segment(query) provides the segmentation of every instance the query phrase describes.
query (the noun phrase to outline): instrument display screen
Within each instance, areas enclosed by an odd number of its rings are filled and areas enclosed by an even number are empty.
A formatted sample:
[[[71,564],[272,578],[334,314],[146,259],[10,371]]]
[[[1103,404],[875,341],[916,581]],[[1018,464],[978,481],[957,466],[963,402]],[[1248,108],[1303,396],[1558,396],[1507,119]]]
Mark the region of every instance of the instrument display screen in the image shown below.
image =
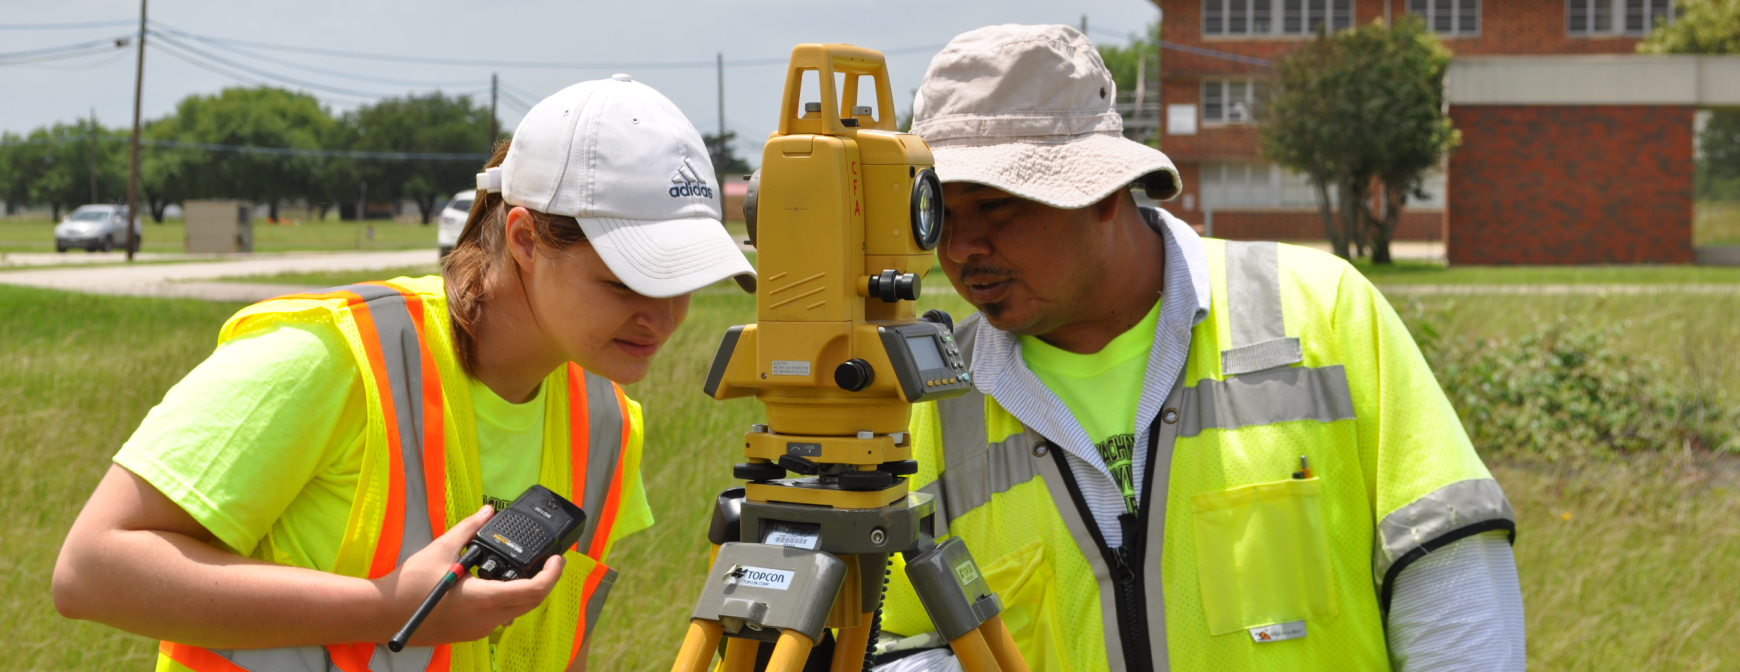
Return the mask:
[[[910,336],[905,339],[919,370],[924,371],[949,368],[942,357],[936,339],[927,334],[918,336]]]

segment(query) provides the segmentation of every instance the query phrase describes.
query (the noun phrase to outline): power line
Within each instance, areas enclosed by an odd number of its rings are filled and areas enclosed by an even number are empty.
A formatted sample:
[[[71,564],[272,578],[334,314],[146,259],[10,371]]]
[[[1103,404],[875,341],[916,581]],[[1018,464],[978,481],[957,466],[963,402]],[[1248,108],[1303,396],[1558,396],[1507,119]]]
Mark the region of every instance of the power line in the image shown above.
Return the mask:
[[[66,52],[101,47],[124,47],[135,34],[132,33],[112,38],[96,40],[66,45],[14,52],[0,53],[0,61],[43,55],[49,55]]]
[[[26,61],[4,64],[38,69],[67,72],[91,70],[110,65],[123,60],[131,54],[122,49],[109,58],[81,64],[63,66],[47,65],[33,65],[34,61]],[[92,55],[100,52],[93,52],[89,54],[80,54],[76,57]],[[65,60],[60,58],[44,59],[45,60]]]
[[[274,73],[205,52],[180,42],[161,32],[153,30],[151,34],[157,37],[160,42],[166,42],[182,50],[226,66],[285,83],[339,94],[364,98],[385,98],[387,94],[349,89],[314,83]]]
[[[407,86],[436,88],[446,86],[482,86],[487,80],[472,79],[466,80],[412,80],[377,77],[344,72],[273,58],[242,48],[222,43],[202,36],[171,28],[159,23],[163,30],[176,36],[200,41],[222,49],[264,62],[321,74],[360,81]]]
[[[124,43],[115,47],[100,46],[76,51],[22,58],[0,61],[0,66],[13,66],[64,60],[112,52],[125,47]]]
[[[56,30],[124,26],[133,25],[138,22],[133,19],[64,23],[7,24],[0,24],[0,30],[12,30],[16,31],[35,30]]]
[[[691,69],[717,67],[717,61],[609,62],[505,61],[415,56],[362,52],[229,39],[174,30],[179,34],[206,42],[227,44],[260,49],[370,60],[447,65],[501,68],[576,69]],[[788,57],[753,59],[724,62],[727,67],[782,65],[790,62]],[[885,57],[940,50],[944,45],[938,44],[883,50]]]

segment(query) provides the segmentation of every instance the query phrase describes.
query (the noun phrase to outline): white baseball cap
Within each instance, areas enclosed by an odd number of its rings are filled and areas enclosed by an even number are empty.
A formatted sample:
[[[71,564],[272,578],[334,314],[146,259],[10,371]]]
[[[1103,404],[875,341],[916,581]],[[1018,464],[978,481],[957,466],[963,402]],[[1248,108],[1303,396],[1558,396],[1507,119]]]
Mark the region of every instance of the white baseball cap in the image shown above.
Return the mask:
[[[576,219],[596,252],[619,279],[636,292],[651,298],[684,295],[726,278],[734,278],[745,291],[754,292],[755,271],[721,223],[723,195],[701,135],[673,103],[662,94],[622,73],[607,79],[577,83],[537,103],[519,123],[504,163],[478,175],[478,189],[501,192],[506,204]]]
[[[955,37],[931,62],[914,100],[912,132],[925,139],[933,154],[937,173],[941,181],[985,184],[1031,200],[1066,209],[1085,207],[1132,183],[1141,183],[1150,197],[1166,201],[1179,193],[1181,182],[1172,161],[1159,150],[1122,137],[1122,117],[1115,111],[1116,85],[1091,40],[1074,28],[1061,25],[998,25],[973,30]]]

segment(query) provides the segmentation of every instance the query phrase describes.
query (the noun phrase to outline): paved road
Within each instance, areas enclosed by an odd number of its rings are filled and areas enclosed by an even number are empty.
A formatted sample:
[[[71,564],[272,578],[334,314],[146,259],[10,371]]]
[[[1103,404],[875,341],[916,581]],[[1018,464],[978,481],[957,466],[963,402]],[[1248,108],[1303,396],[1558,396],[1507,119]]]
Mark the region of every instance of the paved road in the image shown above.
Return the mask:
[[[302,286],[225,282],[213,282],[216,278],[267,275],[290,272],[362,271],[398,268],[437,263],[438,257],[436,250],[412,250],[408,251],[299,253],[193,262],[46,268],[0,272],[0,283],[113,295],[194,298],[216,301],[255,301],[312,288]]]

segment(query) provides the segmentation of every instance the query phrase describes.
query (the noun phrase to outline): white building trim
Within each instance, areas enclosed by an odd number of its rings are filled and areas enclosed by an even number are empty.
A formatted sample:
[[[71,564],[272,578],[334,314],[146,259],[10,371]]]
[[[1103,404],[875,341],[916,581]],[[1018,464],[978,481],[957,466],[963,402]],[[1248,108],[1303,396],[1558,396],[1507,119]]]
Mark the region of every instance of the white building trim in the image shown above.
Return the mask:
[[[1708,107],[1740,107],[1740,56],[1586,55],[1460,57],[1453,59],[1445,81],[1450,105],[1660,105]]]

